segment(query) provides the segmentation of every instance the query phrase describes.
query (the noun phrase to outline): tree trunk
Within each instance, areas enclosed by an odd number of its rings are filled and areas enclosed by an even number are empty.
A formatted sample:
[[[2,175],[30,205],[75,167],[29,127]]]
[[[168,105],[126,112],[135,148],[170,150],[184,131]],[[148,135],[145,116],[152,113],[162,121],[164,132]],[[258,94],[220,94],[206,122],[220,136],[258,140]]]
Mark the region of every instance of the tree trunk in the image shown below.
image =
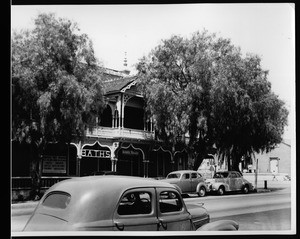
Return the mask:
[[[240,172],[239,165],[239,164],[241,161],[241,156],[237,153],[233,152],[231,156],[232,160],[231,170],[233,171],[237,171]]]
[[[198,169],[202,162],[206,154],[206,152],[199,152],[198,155],[196,155],[194,162],[193,170],[194,168],[194,170],[198,170]]]
[[[30,172],[31,180],[31,189],[30,196],[29,196],[31,200],[37,200],[40,198],[41,194],[40,190],[41,186],[41,160],[40,156],[38,152],[39,152],[38,146],[34,143],[31,143],[31,168]]]

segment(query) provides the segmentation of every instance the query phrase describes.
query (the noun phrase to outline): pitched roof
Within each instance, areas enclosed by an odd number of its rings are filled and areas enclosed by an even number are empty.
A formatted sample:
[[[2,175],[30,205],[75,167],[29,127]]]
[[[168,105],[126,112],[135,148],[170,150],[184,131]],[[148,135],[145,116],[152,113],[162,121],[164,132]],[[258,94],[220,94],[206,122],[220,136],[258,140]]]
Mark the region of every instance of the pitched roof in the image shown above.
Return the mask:
[[[136,80],[136,78],[135,76],[131,76],[131,77],[121,77],[111,78],[111,79],[104,82],[104,89],[106,94],[115,92],[119,92],[120,91],[125,87],[135,80]]]

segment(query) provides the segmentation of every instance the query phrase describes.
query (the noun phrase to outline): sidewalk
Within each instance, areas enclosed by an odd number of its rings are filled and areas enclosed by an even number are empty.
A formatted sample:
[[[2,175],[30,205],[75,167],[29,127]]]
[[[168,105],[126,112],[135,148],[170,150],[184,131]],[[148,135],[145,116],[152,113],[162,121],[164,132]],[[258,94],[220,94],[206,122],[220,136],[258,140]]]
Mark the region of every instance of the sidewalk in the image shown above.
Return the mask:
[[[281,190],[285,189],[290,190],[291,185],[291,181],[288,181],[284,180],[283,176],[279,175],[274,179],[272,174],[258,174],[257,183],[257,193],[261,193],[274,191]],[[255,186],[255,174],[244,174],[243,177],[250,182]],[[266,185],[266,189],[265,187]]]

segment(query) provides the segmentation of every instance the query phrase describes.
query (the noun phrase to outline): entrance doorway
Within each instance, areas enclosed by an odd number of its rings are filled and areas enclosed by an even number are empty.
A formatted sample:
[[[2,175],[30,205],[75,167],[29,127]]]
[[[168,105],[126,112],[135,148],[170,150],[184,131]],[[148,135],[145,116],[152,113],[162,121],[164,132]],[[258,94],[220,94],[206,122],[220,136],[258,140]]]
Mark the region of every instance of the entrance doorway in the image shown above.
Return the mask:
[[[279,158],[277,157],[271,157],[270,160],[270,172],[272,173],[276,173],[276,175],[279,171]]]
[[[83,146],[82,151],[82,158],[80,164],[80,176],[83,176],[92,175],[100,171],[110,171],[112,166],[110,151],[109,147],[104,147],[100,145],[98,141],[97,141],[92,145],[87,145]]]
[[[153,150],[150,155],[150,158],[148,168],[149,169],[148,173],[149,177],[154,177],[163,178],[167,176],[167,174],[173,171],[173,163],[171,159],[171,152],[167,150],[163,150],[161,147],[157,150]]]
[[[118,174],[132,176],[138,176],[143,177],[144,175],[144,171],[143,154],[141,149],[137,149],[130,145],[129,147],[120,149],[117,154],[118,156],[117,166],[117,170]]]

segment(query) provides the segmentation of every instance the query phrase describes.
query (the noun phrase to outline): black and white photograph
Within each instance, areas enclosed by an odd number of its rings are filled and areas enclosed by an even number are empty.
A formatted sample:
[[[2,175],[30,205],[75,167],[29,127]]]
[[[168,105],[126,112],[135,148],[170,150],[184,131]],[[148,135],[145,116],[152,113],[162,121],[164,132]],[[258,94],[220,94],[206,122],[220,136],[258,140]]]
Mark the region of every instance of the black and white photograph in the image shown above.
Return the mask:
[[[10,80],[11,119],[10,126],[10,169],[11,236],[140,236],[271,235],[296,235],[296,152],[295,99],[296,95],[295,32],[295,3],[172,3],[163,4],[71,4],[11,5]]]

